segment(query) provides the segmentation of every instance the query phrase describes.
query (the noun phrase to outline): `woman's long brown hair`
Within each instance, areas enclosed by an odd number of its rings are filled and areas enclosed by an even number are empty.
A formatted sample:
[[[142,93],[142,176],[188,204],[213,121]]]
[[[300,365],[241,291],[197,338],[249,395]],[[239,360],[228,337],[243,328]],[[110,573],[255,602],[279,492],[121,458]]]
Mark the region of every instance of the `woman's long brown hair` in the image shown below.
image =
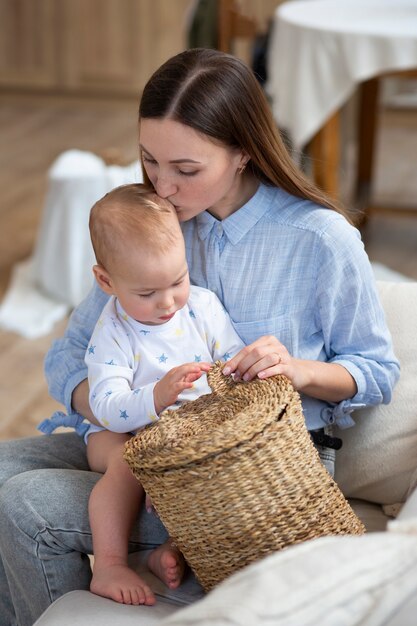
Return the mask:
[[[247,169],[261,182],[281,188],[293,195],[346,215],[345,211],[302,173],[292,159],[279,133],[266,97],[252,70],[242,61],[234,56],[210,49],[195,48],[183,52],[169,59],[151,76],[144,89],[139,108],[139,120],[146,118],[169,118],[182,123],[226,146],[243,150],[250,158]]]

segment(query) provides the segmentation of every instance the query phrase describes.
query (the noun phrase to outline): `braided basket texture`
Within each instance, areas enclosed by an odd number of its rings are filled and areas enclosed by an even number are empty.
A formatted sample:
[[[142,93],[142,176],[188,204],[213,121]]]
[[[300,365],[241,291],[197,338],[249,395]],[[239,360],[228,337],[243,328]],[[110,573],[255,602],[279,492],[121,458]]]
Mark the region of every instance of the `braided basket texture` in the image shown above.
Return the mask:
[[[235,382],[221,373],[221,365],[217,362],[207,376],[213,393],[183,405],[176,411],[165,411],[158,422],[137,434],[126,445],[125,457],[130,467],[149,495],[163,523],[206,591],[242,567],[284,547],[320,536],[340,534],[363,534],[363,526],[322,464],[305,426],[300,400],[287,378],[279,376],[247,383]]]

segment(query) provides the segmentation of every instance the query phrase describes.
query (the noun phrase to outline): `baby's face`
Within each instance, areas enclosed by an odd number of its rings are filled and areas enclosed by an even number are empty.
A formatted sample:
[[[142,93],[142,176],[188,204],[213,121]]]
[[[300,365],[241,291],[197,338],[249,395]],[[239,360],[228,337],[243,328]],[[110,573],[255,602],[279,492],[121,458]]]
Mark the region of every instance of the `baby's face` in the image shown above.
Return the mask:
[[[112,276],[114,292],[124,310],[129,316],[142,323],[152,325],[164,324],[172,318],[177,311],[184,307],[188,300],[190,287],[189,276],[184,247],[181,241],[181,245],[173,245],[162,253],[151,253],[147,250],[137,251],[130,255],[128,264],[123,264],[123,270]]]

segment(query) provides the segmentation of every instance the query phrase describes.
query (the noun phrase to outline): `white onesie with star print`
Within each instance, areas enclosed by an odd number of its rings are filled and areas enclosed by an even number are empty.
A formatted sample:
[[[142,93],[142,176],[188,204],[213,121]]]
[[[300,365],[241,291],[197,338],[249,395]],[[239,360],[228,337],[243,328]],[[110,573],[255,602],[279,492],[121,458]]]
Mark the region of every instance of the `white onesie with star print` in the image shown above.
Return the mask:
[[[245,346],[234,329],[229,316],[214,293],[203,288],[192,286],[187,304],[166,323],[159,325],[145,325],[133,319],[126,314],[115,297],[110,298],[97,323],[87,350],[85,360],[88,367],[88,376],[90,388],[90,405],[95,416],[106,430],[123,433],[133,432],[158,419],[154,404],[153,392],[155,384],[172,368],[190,362],[228,360]],[[175,408],[183,402],[195,399],[201,395],[210,393],[206,375],[202,375],[191,388],[181,393],[175,406],[168,408]],[[104,429],[92,424],[87,435]]]

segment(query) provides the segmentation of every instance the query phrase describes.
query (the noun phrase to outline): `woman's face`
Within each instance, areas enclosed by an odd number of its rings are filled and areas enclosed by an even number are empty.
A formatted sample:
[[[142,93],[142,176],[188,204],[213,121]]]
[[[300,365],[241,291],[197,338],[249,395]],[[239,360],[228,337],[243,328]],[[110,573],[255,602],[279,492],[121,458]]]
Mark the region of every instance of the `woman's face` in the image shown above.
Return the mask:
[[[219,219],[223,219],[241,207],[252,196],[248,194],[246,177],[239,174],[238,169],[247,159],[240,150],[234,150],[215,143],[206,136],[183,124],[169,119],[146,118],[141,120],[139,139],[144,168],[158,195],[169,200],[174,205],[180,221],[186,221],[207,210]]]

